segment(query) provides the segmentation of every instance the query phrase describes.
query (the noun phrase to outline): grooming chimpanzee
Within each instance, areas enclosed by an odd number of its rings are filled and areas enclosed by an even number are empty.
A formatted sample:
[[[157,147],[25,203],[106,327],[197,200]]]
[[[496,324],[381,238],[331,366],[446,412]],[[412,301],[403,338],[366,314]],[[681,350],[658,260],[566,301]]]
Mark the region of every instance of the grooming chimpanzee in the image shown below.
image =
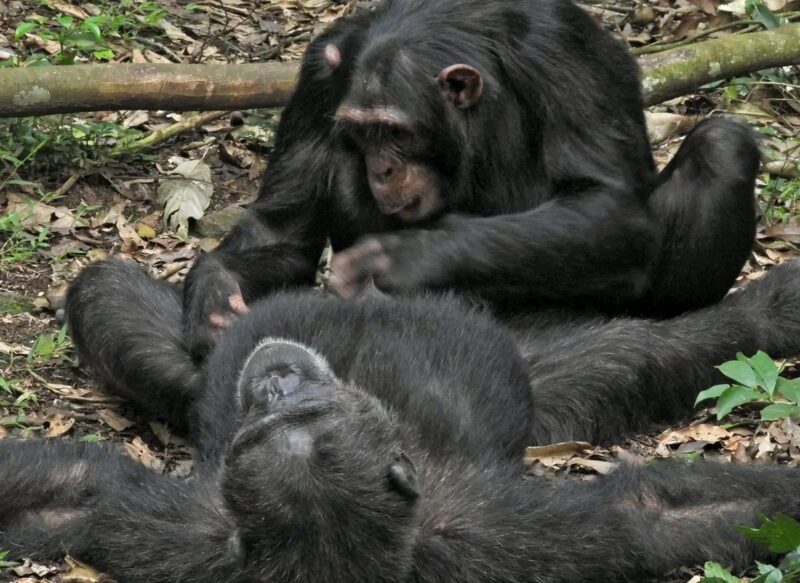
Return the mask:
[[[527,442],[577,437],[610,439],[639,424],[673,415],[711,380],[712,364],[759,346],[777,356],[800,351],[800,264],[785,265],[715,306],[670,321],[569,319],[556,313],[517,320],[516,338],[452,297],[366,297],[350,302],[320,294],[277,294],[256,303],[222,338],[198,374],[172,325],[181,321],[180,291],[148,278],[131,264],[110,262],[89,266],[68,292],[69,322],[81,359],[93,366],[101,379],[154,412],[169,411],[173,420],[189,424],[199,449],[194,477],[183,481],[155,474],[108,447],[77,443],[0,440],[0,546],[14,556],[55,557],[67,552],[126,582],[192,582],[291,581],[299,583],[405,582],[541,582],[640,581],[713,558],[740,568],[751,560],[755,550],[730,525],[751,523],[758,512],[800,514],[800,474],[796,469],[750,468],[730,465],[666,463],[644,468],[624,467],[592,482],[522,479],[521,453]]]
[[[716,302],[728,291],[752,246],[755,222],[753,187],[760,154],[749,129],[724,119],[709,120],[692,132],[669,167],[657,175],[647,143],[636,65],[628,53],[580,9],[567,0],[398,0],[338,22],[308,47],[296,93],[285,110],[258,200],[218,249],[197,261],[185,291],[186,333],[193,354],[202,355],[245,304],[279,287],[312,282],[326,238],[334,248],[334,285],[343,296],[350,296],[371,276],[383,290],[459,289],[498,303],[560,304],[667,316]]]

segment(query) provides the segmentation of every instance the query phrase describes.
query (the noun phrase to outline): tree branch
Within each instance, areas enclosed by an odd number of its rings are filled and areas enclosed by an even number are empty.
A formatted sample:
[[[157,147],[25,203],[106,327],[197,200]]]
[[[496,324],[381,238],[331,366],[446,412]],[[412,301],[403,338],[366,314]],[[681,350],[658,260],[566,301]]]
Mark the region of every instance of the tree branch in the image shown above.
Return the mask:
[[[230,65],[139,64],[83,65],[0,69],[0,117],[128,109],[189,111],[230,110],[284,106],[295,86],[298,69],[296,62]],[[649,105],[692,92],[706,83],[768,68],[800,64],[800,24],[791,24],[772,30],[715,39],[639,57],[645,103]]]
[[[773,30],[741,35],[733,35],[640,57],[638,61],[643,72],[642,87],[646,105],[650,105],[689,93],[707,83],[768,68],[800,64],[800,24],[791,24]]]

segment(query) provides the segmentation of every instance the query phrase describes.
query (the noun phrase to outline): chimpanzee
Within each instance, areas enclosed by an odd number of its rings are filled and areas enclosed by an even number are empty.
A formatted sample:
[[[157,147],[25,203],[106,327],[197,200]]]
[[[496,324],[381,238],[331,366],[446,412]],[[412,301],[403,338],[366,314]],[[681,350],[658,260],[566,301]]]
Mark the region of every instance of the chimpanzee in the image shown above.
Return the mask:
[[[334,249],[334,287],[349,297],[371,276],[383,290],[458,289],[495,304],[561,304],[666,317],[718,301],[731,286],[753,245],[755,222],[753,187],[760,155],[750,130],[724,118],[709,120],[690,134],[670,166],[656,174],[645,131],[636,65],[628,52],[569,0],[394,0],[373,11],[340,20],[308,46],[296,92],[284,112],[259,198],[221,246],[194,265],[185,294],[186,332],[193,353],[201,356],[244,305],[276,288],[311,282],[327,238]]]
[[[566,438],[614,438],[634,426],[674,415],[701,388],[712,382],[711,364],[760,347],[777,356],[800,351],[800,263],[779,266],[762,280],[704,310],[668,321],[584,319],[577,314],[534,314],[516,321],[514,335],[452,296],[382,297],[371,295],[351,301],[317,293],[277,293],[258,302],[223,335],[201,371],[196,371],[173,325],[182,320],[179,290],[148,278],[130,263],[110,262],[89,266],[68,292],[69,323],[80,355],[107,382],[153,412],[167,411],[190,426],[198,447],[196,472],[187,481],[156,474],[109,447],[82,443],[0,440],[0,546],[15,556],[50,558],[67,552],[125,582],[254,582],[259,581],[416,583],[644,581],[680,566],[715,559],[740,568],[751,560],[755,550],[731,526],[751,523],[757,512],[800,514],[800,474],[797,469],[754,468],[708,463],[664,463],[648,467],[625,467],[595,481],[522,479],[521,453],[526,443]]]

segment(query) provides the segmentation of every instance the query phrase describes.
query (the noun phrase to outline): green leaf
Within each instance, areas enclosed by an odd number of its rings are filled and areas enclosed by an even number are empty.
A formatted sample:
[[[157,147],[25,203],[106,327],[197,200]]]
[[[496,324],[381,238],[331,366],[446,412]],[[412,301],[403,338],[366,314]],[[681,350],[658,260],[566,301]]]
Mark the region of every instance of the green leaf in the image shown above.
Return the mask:
[[[761,382],[760,383],[767,391],[772,396],[775,390],[776,385],[780,370],[772,358],[762,351],[758,351],[755,355],[746,359],[746,360]]]
[[[715,385],[699,393],[693,406],[695,406],[702,401],[709,399],[714,399],[719,397],[724,391],[728,389],[732,385],[726,384],[718,384],[720,385]]]
[[[9,551],[4,551],[0,550],[0,569],[10,568],[19,565],[15,562],[5,560],[9,553]]]
[[[39,336],[35,341],[28,354],[28,360],[31,360],[37,357],[50,358],[55,353],[56,349],[55,338],[53,334],[47,333]]]
[[[740,360],[736,360],[726,362],[717,367],[724,375],[732,379],[738,383],[747,387],[754,388],[758,387],[758,380],[755,373],[749,364]]]
[[[104,39],[100,28],[94,20],[88,19],[83,23],[82,28],[83,28],[91,33],[97,43],[102,43]]]
[[[109,61],[114,58],[114,54],[113,50],[109,49],[104,49],[106,50],[95,51],[92,53],[94,58],[98,60],[102,60]]]
[[[770,421],[792,417],[800,417],[800,407],[794,404],[788,403],[774,403],[764,408],[761,412],[761,420]]]
[[[82,442],[95,443],[104,441],[105,439],[104,437],[98,434],[89,434],[83,436],[78,440]]]
[[[757,568],[759,576],[751,580],[751,583],[781,583],[783,580],[783,574],[779,568],[756,561]]]
[[[738,385],[734,385],[724,391],[719,398],[717,404],[717,419],[720,420],[729,414],[734,408],[746,403],[760,400],[764,394],[760,391]]]
[[[793,571],[798,571],[800,568],[800,554],[798,554],[798,550],[795,550],[786,555],[781,561],[779,567],[782,571],[786,572]]]
[[[72,26],[74,19],[72,16],[63,14],[56,17],[56,21],[59,23],[62,28],[68,29]]]
[[[762,525],[757,528],[751,528],[736,526],[735,528],[749,538],[775,553],[783,554],[795,551],[800,545],[800,523],[785,515],[778,515],[773,519],[761,516]]]
[[[22,22],[15,30],[14,37],[16,41],[22,38],[22,37],[36,29],[39,25],[38,23],[30,22]]]
[[[704,566],[704,578],[700,581],[703,583],[741,583],[741,579],[731,574],[730,571],[719,564],[714,562],[707,562]]]
[[[772,29],[780,27],[788,22],[785,18],[779,17],[774,13],[760,0],[746,0],[745,5],[745,12],[749,17],[758,21],[767,29]]]
[[[800,404],[800,379],[792,379],[778,378],[776,389],[778,393],[793,402]]]

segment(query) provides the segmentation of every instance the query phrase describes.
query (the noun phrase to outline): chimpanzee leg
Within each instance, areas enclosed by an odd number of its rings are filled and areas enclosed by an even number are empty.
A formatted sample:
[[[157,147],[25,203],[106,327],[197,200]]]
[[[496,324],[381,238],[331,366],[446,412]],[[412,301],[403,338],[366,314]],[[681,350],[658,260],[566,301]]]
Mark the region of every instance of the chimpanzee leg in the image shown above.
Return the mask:
[[[717,118],[702,123],[689,135],[673,160],[659,176],[659,184],[649,200],[652,215],[660,224],[663,234],[662,256],[653,276],[652,292],[646,309],[648,314],[668,316],[709,305],[721,299],[733,284],[753,246],[756,220],[754,189],[756,174],[759,167],[759,150],[753,134],[747,126],[725,119]]]
[[[611,319],[588,318],[583,327],[572,321],[554,343],[538,343],[537,315],[510,322],[529,365],[534,402],[534,440],[539,443],[578,439],[606,444],[629,432],[642,430],[656,422],[671,422],[689,413],[697,393],[722,380],[713,367],[742,353],[750,355],[761,349],[777,359],[800,353],[800,261],[775,267],[764,279],[729,295],[718,304],[671,320]]]
[[[191,412],[190,407],[201,386],[201,371],[189,356],[182,335],[182,295],[178,287],[151,278],[133,263],[114,260],[90,264],[71,285],[67,298],[67,316],[69,329],[82,364],[87,365],[101,383],[114,392],[132,400],[146,412],[184,428]]]
[[[112,446],[64,441],[18,440],[10,438],[0,441],[0,548],[9,552],[11,560],[30,558],[58,561],[67,553],[101,570],[124,576],[124,581],[245,581],[237,567],[244,562],[237,554],[238,546],[229,544],[235,531],[230,519],[220,507],[221,503],[216,485],[199,479],[180,481],[148,469]],[[159,557],[151,561],[141,557]]]
[[[10,551],[13,557],[34,556],[41,559],[56,559],[63,556],[66,544],[74,543],[75,531],[87,530],[86,519],[103,498],[112,498],[121,494],[123,489],[135,483],[140,495],[147,476],[156,474],[123,454],[103,445],[68,442],[64,440],[20,440],[8,438],[0,443],[0,548]]]
[[[759,515],[774,516],[777,512],[797,517],[800,510],[800,471],[786,468],[746,467],[735,464],[668,462],[644,467],[623,466],[613,473],[591,482],[569,480],[559,483],[537,509],[523,518],[542,530],[529,533],[529,539],[542,541],[540,548],[544,570],[552,565],[552,575],[537,569],[536,574],[544,581],[632,581],[661,580],[680,567],[696,565],[712,560],[737,570],[748,567],[754,558],[763,560],[771,556],[735,530],[735,526],[755,526]],[[574,533],[581,533],[578,544]]]

